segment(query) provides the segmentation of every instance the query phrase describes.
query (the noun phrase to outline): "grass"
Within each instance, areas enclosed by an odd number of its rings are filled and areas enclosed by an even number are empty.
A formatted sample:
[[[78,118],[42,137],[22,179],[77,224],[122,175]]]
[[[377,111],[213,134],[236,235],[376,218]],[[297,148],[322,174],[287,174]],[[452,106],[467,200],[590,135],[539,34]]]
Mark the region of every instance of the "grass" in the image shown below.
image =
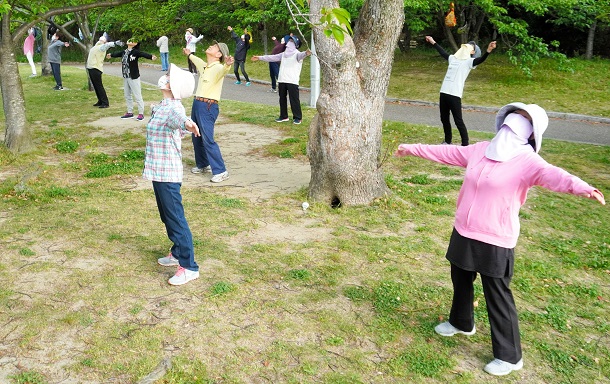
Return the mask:
[[[107,137],[91,135],[100,129],[85,123],[123,112],[121,80],[108,76],[104,80],[110,99],[117,100],[110,109],[83,108],[84,101],[95,98],[84,89],[85,73],[66,66],[63,79],[73,91],[53,93],[51,78],[22,78],[37,150],[18,156],[0,150],[0,241],[4,252],[0,267],[0,319],[5,356],[22,361],[21,366],[1,366],[0,377],[11,383],[47,383],[69,378],[84,382],[135,382],[150,373],[163,358],[171,357],[173,366],[159,383],[227,383],[270,382],[279,383],[532,382],[537,383],[610,382],[609,304],[610,296],[610,211],[590,200],[534,188],[521,212],[522,233],[517,250],[513,288],[520,317],[526,368],[499,381],[480,370],[492,357],[485,304],[480,284],[475,289],[477,334],[471,337],[440,338],[432,328],[448,316],[452,292],[448,264],[444,257],[463,171],[414,158],[387,158],[383,165],[386,181],[393,194],[368,206],[335,209],[313,202],[305,213],[299,208],[306,199],[306,189],[255,202],[233,193],[232,189],[195,189],[184,184],[183,197],[203,275],[197,282],[175,289],[166,284],[171,272],[156,265],[156,258],[166,255],[168,243],[151,191],[125,188],[141,172],[144,131]],[[610,147],[545,140],[541,154],[550,162],[569,170],[604,191],[610,190]],[[222,114],[229,124],[243,122],[263,126],[276,114],[275,107],[223,101]],[[258,151],[281,162],[283,152],[302,159],[307,136],[307,125],[282,127],[286,139]],[[404,141],[434,142],[439,133],[433,129],[390,121],[384,123],[384,147]],[[264,232],[265,222],[298,229],[300,241],[279,241]],[[159,91],[144,89],[144,100],[156,101]],[[488,134],[472,131],[473,142],[490,138]],[[260,235],[246,244],[241,240],[253,231]],[[313,110],[305,109],[305,122],[311,121]]]

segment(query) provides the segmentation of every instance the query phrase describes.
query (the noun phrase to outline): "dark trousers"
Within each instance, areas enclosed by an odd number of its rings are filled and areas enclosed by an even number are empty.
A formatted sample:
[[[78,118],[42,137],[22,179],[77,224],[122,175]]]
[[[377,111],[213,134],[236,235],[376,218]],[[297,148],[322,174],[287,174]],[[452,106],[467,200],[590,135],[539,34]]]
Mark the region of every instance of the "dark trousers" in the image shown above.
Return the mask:
[[[280,63],[276,62],[270,62],[269,64],[269,68],[271,81],[271,85],[274,90],[277,88],[277,80],[279,75],[279,71]]]
[[[109,106],[109,103],[107,95],[102,82],[102,73],[100,70],[93,68],[87,69],[91,82],[95,91],[98,102],[96,103],[102,106]]]
[[[246,82],[250,82],[249,78],[245,70],[245,61],[236,61],[238,60],[234,61],[234,73],[236,77],[237,81],[241,81],[239,74],[239,69],[240,69],[246,81]]]
[[[461,98],[456,96],[440,93],[439,105],[440,107],[440,117],[444,131],[445,139],[444,141],[448,144],[452,144],[452,129],[450,121],[450,112],[453,116],[453,119],[461,137],[462,146],[466,146],[469,145],[469,139],[467,129],[463,120]]]
[[[153,181],[153,187],[161,220],[165,225],[168,237],[173,243],[171,250],[172,255],[177,258],[181,267],[194,271],[198,271],[199,267],[194,259],[194,252],[192,234],[185,217],[180,190],[182,183],[162,182],[157,182]]]
[[[210,166],[213,175],[219,174],[225,172],[226,168],[219,146],[214,139],[214,134],[215,122],[219,114],[219,107],[217,103],[208,103],[198,100],[193,101],[191,118],[199,127],[200,134],[199,138],[192,134],[192,139],[194,150],[196,164],[198,168],[204,168]]]
[[[279,82],[278,85],[278,91],[280,107],[280,118],[283,119],[288,118],[287,103],[287,95],[290,101],[291,110],[293,115],[293,119],[297,119],[302,120],[302,114],[299,95],[299,86],[295,84],[283,83]]]
[[[518,317],[512,293],[509,287],[512,277],[493,278],[481,274],[481,279],[487,307],[488,316],[490,324],[493,353],[494,357],[513,364],[517,363],[522,357],[519,329]],[[467,271],[451,264],[451,276],[454,290],[452,306],[450,314],[449,321],[454,327],[464,331],[471,331],[474,326],[474,292],[473,283],[477,276],[477,272]]]
[[[61,87],[62,85],[61,73],[60,68],[60,64],[58,63],[50,63],[52,72],[57,86]]]

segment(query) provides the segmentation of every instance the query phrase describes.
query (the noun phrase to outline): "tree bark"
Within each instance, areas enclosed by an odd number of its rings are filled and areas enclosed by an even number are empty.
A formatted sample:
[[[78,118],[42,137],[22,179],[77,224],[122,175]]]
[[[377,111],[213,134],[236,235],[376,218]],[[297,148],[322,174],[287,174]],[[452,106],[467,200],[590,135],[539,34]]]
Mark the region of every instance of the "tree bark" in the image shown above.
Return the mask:
[[[597,23],[597,21],[594,21],[590,27],[588,32],[587,43],[586,48],[585,59],[589,60],[592,59],[593,55],[593,50],[594,44],[595,34]]]
[[[13,152],[20,152],[29,150],[32,146],[30,129],[26,122],[24,95],[17,62],[14,52],[12,38],[10,31],[10,19],[11,13],[9,12],[1,16],[0,26],[1,30],[0,45],[0,89],[2,93],[3,107],[6,125],[6,132],[4,140],[5,145]]]
[[[321,64],[322,78],[321,91],[317,103],[317,113],[309,128],[308,154],[311,166],[311,178],[309,186],[309,199],[335,205],[358,205],[367,204],[388,192],[381,166],[381,141],[383,113],[394,53],[404,19],[403,0],[367,0],[362,7],[354,32],[354,37],[346,36],[342,46],[333,38],[327,38],[321,28],[314,28],[314,38],[317,54]],[[336,0],[311,0],[310,5],[311,15],[319,15],[322,8],[334,8],[340,6]]]

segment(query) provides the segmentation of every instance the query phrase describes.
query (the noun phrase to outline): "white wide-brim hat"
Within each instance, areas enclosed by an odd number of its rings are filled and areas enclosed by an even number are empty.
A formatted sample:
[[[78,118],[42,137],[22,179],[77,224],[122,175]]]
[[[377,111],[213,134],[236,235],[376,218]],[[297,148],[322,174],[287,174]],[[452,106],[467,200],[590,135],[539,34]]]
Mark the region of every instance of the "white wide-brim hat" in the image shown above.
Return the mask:
[[[187,98],[193,95],[194,90],[195,86],[195,80],[194,75],[190,72],[182,69],[175,65],[176,64],[171,63],[169,72],[170,78],[170,89],[175,99],[182,99]]]
[[[540,150],[542,142],[542,136],[548,126],[548,116],[545,110],[541,107],[535,104],[526,104],[519,102],[514,102],[504,106],[497,112],[495,130],[497,133],[502,126],[507,115],[517,110],[524,110],[531,116],[535,143],[535,151],[537,154]]]

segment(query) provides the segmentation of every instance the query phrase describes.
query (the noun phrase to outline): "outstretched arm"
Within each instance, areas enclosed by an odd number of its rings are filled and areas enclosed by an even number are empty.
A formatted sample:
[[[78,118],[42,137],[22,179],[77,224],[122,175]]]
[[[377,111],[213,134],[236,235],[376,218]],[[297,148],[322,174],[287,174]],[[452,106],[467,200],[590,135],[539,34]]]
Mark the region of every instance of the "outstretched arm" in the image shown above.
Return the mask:
[[[446,60],[448,60],[449,56],[449,54],[445,51],[444,51],[442,47],[439,46],[431,36],[426,36],[426,41],[432,45],[438,51],[439,55],[445,59]]]

